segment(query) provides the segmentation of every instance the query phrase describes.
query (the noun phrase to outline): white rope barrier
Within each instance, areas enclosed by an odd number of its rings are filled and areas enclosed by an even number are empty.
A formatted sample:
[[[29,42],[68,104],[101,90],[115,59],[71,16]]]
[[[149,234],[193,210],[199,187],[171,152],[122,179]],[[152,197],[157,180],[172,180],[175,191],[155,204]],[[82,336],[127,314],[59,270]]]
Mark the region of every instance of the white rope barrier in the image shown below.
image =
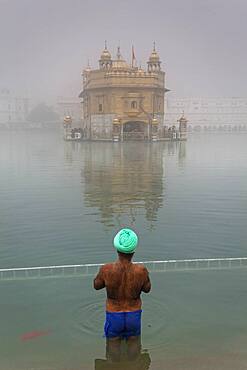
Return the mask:
[[[88,264],[66,265],[40,266],[35,267],[7,268],[0,269],[0,281],[5,280],[41,279],[50,278],[54,278],[84,276],[92,276],[96,274],[103,263],[98,264]],[[198,259],[168,260],[133,262],[135,263],[144,264],[151,273],[160,272],[183,271],[199,270],[222,269],[243,268],[247,267],[247,257],[234,257],[232,258],[211,258],[207,259],[203,258]]]

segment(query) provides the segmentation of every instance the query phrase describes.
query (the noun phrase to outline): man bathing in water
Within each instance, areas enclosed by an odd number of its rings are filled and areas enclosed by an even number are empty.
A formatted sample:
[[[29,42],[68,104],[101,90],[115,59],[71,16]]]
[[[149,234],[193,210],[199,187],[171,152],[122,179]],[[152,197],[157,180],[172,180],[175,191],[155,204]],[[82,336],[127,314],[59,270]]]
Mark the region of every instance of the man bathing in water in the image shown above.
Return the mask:
[[[116,262],[107,264],[101,267],[99,272],[94,280],[94,288],[97,290],[105,288],[107,293],[106,308],[106,319],[104,329],[105,335],[107,339],[107,345],[111,347],[112,356],[116,355],[119,348],[121,339],[126,339],[130,349],[129,354],[131,357],[131,351],[133,356],[137,349],[137,345],[141,332],[141,322],[142,304],[140,296],[142,292],[148,293],[152,287],[147,269],[142,264],[133,264],[131,261],[138,243],[138,236],[130,229],[122,229],[116,235],[114,239],[114,246],[118,253],[118,259]]]

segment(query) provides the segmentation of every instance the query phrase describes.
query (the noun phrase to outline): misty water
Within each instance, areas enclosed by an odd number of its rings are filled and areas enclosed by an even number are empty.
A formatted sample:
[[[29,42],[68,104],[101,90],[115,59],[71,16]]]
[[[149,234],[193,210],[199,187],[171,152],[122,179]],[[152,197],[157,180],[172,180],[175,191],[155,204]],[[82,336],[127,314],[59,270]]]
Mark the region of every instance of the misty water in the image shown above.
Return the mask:
[[[139,233],[140,243],[135,256],[135,261],[222,257],[247,257],[247,164],[247,135],[239,133],[191,134],[187,142],[145,143],[114,143],[64,142],[60,130],[27,130],[23,131],[0,131],[0,234],[1,268],[109,262],[116,257],[112,245],[113,234],[122,226],[131,226]],[[143,297],[142,355],[138,362],[128,363],[124,360],[119,364],[114,366],[106,361],[103,333],[105,292],[92,290],[92,277],[10,281],[0,281],[0,368],[5,370],[50,369],[148,369],[244,369],[247,361],[247,324],[246,320],[247,302],[246,282],[247,268],[221,270],[151,273],[153,287],[150,294]],[[23,341],[21,336],[34,331],[44,331],[45,335]]]

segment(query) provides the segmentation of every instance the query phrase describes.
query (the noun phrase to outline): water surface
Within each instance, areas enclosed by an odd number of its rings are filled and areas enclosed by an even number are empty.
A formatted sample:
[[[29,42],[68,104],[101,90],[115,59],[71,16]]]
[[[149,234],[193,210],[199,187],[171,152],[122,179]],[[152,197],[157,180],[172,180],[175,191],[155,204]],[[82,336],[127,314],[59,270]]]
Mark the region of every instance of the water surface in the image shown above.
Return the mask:
[[[186,143],[77,143],[63,142],[59,131],[32,130],[21,132],[0,132],[0,230],[1,268],[67,264],[106,262],[115,258],[112,242],[113,235],[121,226],[131,226],[140,234],[140,244],[135,260],[148,260],[247,256],[247,180],[246,161],[247,155],[246,134],[193,134]],[[247,305],[246,290],[245,286],[247,270],[175,272],[152,274],[153,288],[152,293],[144,297],[143,334],[142,340],[143,348],[151,359],[150,369],[242,369],[246,363],[247,352],[245,348],[247,330],[245,317]],[[1,321],[0,350],[1,368],[8,369],[95,369],[95,358],[97,366],[105,367],[105,351],[102,331],[104,316],[104,292],[93,292],[90,278],[85,278],[0,282],[0,313]],[[34,330],[48,330],[50,334],[23,342],[20,335]],[[145,369],[145,364],[139,363],[140,369]]]

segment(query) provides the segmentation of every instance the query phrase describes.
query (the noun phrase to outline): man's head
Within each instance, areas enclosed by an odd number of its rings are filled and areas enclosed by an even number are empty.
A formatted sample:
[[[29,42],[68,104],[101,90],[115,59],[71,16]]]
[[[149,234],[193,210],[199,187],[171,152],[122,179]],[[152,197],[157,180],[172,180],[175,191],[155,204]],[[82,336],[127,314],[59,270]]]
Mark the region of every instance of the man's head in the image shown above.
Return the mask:
[[[134,231],[130,229],[126,228],[122,229],[115,235],[113,243],[115,248],[116,248],[119,253],[128,254],[133,254],[134,253],[138,243],[138,237]]]

